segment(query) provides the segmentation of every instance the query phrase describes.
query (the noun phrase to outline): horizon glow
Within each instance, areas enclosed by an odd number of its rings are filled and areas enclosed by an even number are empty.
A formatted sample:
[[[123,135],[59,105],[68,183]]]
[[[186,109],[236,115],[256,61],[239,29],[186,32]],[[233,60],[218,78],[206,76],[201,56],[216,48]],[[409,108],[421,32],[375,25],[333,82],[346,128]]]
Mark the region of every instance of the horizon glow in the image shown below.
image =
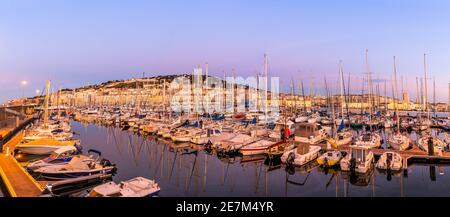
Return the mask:
[[[300,79],[305,83],[305,92],[315,91],[324,95],[324,76],[333,93],[338,93],[338,79],[339,61],[342,60],[346,79],[351,72],[350,90],[356,93],[360,92],[366,66],[364,60],[365,49],[369,49],[369,65],[375,84],[380,81],[380,93],[384,94],[384,79],[391,79],[393,71],[393,56],[397,57],[397,75],[400,92],[402,76],[404,89],[409,91],[411,100],[415,101],[416,89],[416,77],[424,77],[423,54],[427,54],[428,77],[436,80],[436,99],[441,102],[447,102],[450,77],[450,29],[446,28],[450,20],[450,1],[407,0],[329,1],[234,1],[182,1],[170,0],[166,1],[72,0],[63,1],[51,0],[34,1],[18,0],[0,0],[0,78],[1,101],[22,96],[22,87],[26,96],[35,96],[35,89],[44,89],[46,79],[52,80],[52,89],[72,88],[114,80],[119,80],[142,76],[143,72],[148,76],[191,73],[196,66],[209,62],[209,74],[222,77],[224,72],[231,76],[232,71],[245,78],[262,72],[264,52],[269,55],[269,76],[281,77],[281,90],[288,93],[291,77],[297,92]],[[433,99],[433,80],[428,81],[429,102]],[[387,83],[387,95],[391,96],[391,86]],[[22,80],[28,81],[27,85],[20,86]]]

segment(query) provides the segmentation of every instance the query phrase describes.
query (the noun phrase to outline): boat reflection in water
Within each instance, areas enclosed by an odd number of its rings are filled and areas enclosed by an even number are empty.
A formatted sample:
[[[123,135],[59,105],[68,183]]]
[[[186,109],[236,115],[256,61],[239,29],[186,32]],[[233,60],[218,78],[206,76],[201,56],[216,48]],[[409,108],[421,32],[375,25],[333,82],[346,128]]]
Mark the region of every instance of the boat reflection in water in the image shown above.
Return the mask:
[[[143,136],[116,128],[104,127],[90,124],[82,125],[78,122],[72,122],[73,130],[77,133],[76,137],[82,140],[85,150],[92,149],[101,150],[103,155],[116,164],[118,170],[112,181],[116,183],[139,176],[154,180],[161,186],[160,196],[254,196],[260,197],[271,196],[326,196],[330,197],[343,196],[450,196],[450,189],[446,188],[442,184],[450,181],[450,177],[445,174],[445,167],[441,166],[432,173],[429,165],[408,165],[407,173],[392,174],[389,182],[387,175],[373,168],[367,173],[354,176],[340,171],[339,167],[328,169],[321,168],[315,160],[301,167],[287,167],[276,158],[270,159],[265,155],[243,156],[239,155],[218,157],[214,151],[208,152],[200,145],[195,145],[188,143],[174,143],[157,137]]]

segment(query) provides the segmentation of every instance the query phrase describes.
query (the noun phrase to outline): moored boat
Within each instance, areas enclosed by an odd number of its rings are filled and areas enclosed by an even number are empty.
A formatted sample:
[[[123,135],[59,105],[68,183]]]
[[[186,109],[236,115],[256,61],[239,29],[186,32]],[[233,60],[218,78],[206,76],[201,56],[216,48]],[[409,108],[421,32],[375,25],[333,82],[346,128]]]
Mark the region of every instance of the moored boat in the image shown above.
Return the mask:
[[[123,181],[118,184],[112,181],[95,187],[89,192],[88,197],[149,197],[158,195],[160,191],[160,187],[154,180],[150,180],[142,177],[138,177],[125,181]]]
[[[316,159],[319,155],[321,148],[320,146],[317,146],[305,144],[301,144],[294,149],[290,151],[284,153],[281,157],[281,162],[290,165],[301,166]]]

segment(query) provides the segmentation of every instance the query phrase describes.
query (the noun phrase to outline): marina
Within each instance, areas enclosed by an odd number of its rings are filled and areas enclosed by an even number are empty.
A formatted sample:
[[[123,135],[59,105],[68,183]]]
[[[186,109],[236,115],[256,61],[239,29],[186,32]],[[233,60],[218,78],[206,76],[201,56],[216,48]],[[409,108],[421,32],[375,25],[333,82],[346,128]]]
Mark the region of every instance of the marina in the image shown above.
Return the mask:
[[[99,212],[125,208],[124,201],[132,201],[131,205],[147,203],[146,211],[160,210],[167,214],[197,215],[201,212],[224,215],[249,212],[260,216],[294,210],[299,205],[318,211],[295,197],[431,197],[450,196],[450,63],[449,31],[441,25],[449,19],[450,2],[428,2],[423,0],[362,2],[356,1],[288,1],[281,3],[270,1],[132,1],[57,1],[21,2],[0,0],[0,97],[0,195],[2,199],[29,197],[64,201],[56,198],[146,198],[107,203],[106,209],[89,202]],[[307,199],[318,207],[331,204],[348,213],[360,205],[350,201],[349,208],[324,200]],[[358,200],[370,210],[378,210],[380,202]],[[62,213],[84,207],[68,202]],[[57,203],[45,203],[29,210],[35,211]],[[387,202],[403,213],[400,203]]]
[[[352,95],[344,88],[350,86],[350,80],[345,82],[341,61],[339,67],[338,95],[327,88],[325,98],[304,95],[303,87],[300,95],[277,93],[267,87],[262,89],[214,78],[220,85],[208,90],[208,65],[206,65],[205,80],[201,67],[196,68],[191,76],[171,76],[159,77],[151,85],[145,86],[151,78],[137,80],[109,82],[93,87],[51,92],[51,81],[46,82],[45,93],[37,97],[10,102],[10,106],[3,109],[5,135],[2,139],[2,153],[0,157],[0,173],[3,183],[3,194],[14,197],[149,197],[166,196],[299,196],[288,191],[289,186],[308,186],[305,191],[317,196],[328,196],[328,187],[334,182],[334,196],[348,196],[352,184],[357,192],[371,187],[373,196],[387,188],[399,189],[401,196],[408,193],[404,182],[411,174],[428,169],[430,183],[437,181],[436,166],[440,176],[445,177],[445,167],[450,164],[450,115],[446,107],[439,108],[437,103],[429,103],[422,93],[423,103],[414,110],[399,109],[400,105],[415,106],[408,98],[398,99],[395,56],[391,98],[373,93],[370,72],[363,84],[363,93],[358,98],[360,109],[350,108]],[[174,91],[179,78],[192,85],[184,95]],[[264,55],[264,74],[268,78],[268,56]],[[204,101],[210,91],[220,100]],[[386,179],[386,183],[376,188],[375,180]],[[400,179],[400,185],[390,186],[392,179]],[[368,51],[366,50],[366,64],[369,73]],[[175,103],[177,99],[185,102],[185,106]],[[351,196],[365,196],[361,192]],[[427,90],[426,82],[420,86]],[[426,66],[423,72],[427,78]],[[308,181],[314,175],[316,180]],[[414,186],[418,180],[412,180]]]
[[[108,125],[100,118],[89,118],[92,114],[74,113],[72,121],[69,122],[74,134],[73,138],[82,142],[83,150],[101,150],[102,154],[117,166],[117,172],[113,174],[112,180],[117,182],[124,181],[137,177],[147,177],[155,180],[161,188],[160,196],[214,196],[218,195],[239,196],[249,195],[258,196],[415,196],[414,190],[410,195],[408,189],[422,185],[431,186],[446,178],[445,172],[450,162],[450,153],[445,151],[440,154],[431,155],[417,146],[417,135],[414,131],[410,135],[412,147],[404,151],[394,150],[385,142],[378,148],[367,149],[378,159],[385,152],[397,152],[405,162],[400,173],[390,174],[375,168],[375,159],[371,169],[361,174],[342,171],[339,166],[323,167],[314,159],[296,166],[285,165],[276,157],[272,157],[268,152],[243,154],[232,152],[223,154],[217,149],[209,149],[207,145],[188,142],[174,142],[171,138],[165,139],[156,133],[150,134],[143,131],[137,126],[132,128],[121,124]],[[43,196],[49,184],[55,184],[59,180],[44,180],[31,176],[25,168],[30,156],[13,150],[24,138],[25,132],[20,131],[4,145],[0,163],[2,168],[0,172],[5,190],[4,195],[15,196]],[[111,179],[103,177],[87,188],[79,187],[81,191],[70,188],[68,196],[86,195],[92,188]],[[325,139],[317,144],[321,153],[333,149],[331,144]],[[353,145],[345,144],[335,149],[344,154],[349,153]],[[295,148],[306,144],[291,138],[285,141]],[[378,129],[383,138],[394,133],[392,129]],[[432,133],[441,136],[446,134],[445,130],[433,127]],[[398,189],[399,194],[387,193],[384,188]],[[252,177],[251,181],[239,182],[241,176]],[[296,124],[295,129],[300,130],[308,124]],[[287,189],[296,188],[303,189],[295,193]],[[360,134],[361,130],[351,130],[354,135]],[[273,146],[279,143],[268,143],[267,150]],[[414,180],[418,172],[422,181]],[[237,122],[233,119],[224,120],[220,122]],[[434,196],[440,192],[428,192]],[[90,119],[97,121],[85,122]],[[6,150],[10,151],[9,156]]]

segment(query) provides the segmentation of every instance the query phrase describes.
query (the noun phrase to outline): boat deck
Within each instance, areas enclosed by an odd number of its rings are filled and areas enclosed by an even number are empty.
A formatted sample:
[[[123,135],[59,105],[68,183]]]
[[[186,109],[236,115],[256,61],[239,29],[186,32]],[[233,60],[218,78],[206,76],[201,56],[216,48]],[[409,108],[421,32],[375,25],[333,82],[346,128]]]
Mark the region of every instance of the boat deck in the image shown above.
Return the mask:
[[[0,175],[11,197],[35,197],[41,195],[43,189],[19,164],[12,156],[8,156],[2,153],[0,156]]]
[[[419,148],[415,145],[413,143],[412,148],[411,148],[407,150],[401,151],[400,150],[384,149],[377,148],[369,149],[375,156],[379,156],[388,151],[393,152],[400,154],[403,159],[407,162],[417,161],[424,162],[431,162],[450,163],[450,152],[443,152],[440,154],[430,155],[425,151]],[[341,151],[345,151],[346,152],[350,151],[350,149],[349,145],[343,145],[339,147],[340,152]]]
[[[15,197],[32,197],[41,196],[43,189],[35,180],[17,161],[11,154],[12,153],[7,153],[7,150],[13,150],[16,144],[20,142],[23,137],[23,133],[19,133],[13,138],[4,145],[11,148],[7,149],[5,147],[3,153],[0,153],[0,175],[7,190],[10,196]]]

